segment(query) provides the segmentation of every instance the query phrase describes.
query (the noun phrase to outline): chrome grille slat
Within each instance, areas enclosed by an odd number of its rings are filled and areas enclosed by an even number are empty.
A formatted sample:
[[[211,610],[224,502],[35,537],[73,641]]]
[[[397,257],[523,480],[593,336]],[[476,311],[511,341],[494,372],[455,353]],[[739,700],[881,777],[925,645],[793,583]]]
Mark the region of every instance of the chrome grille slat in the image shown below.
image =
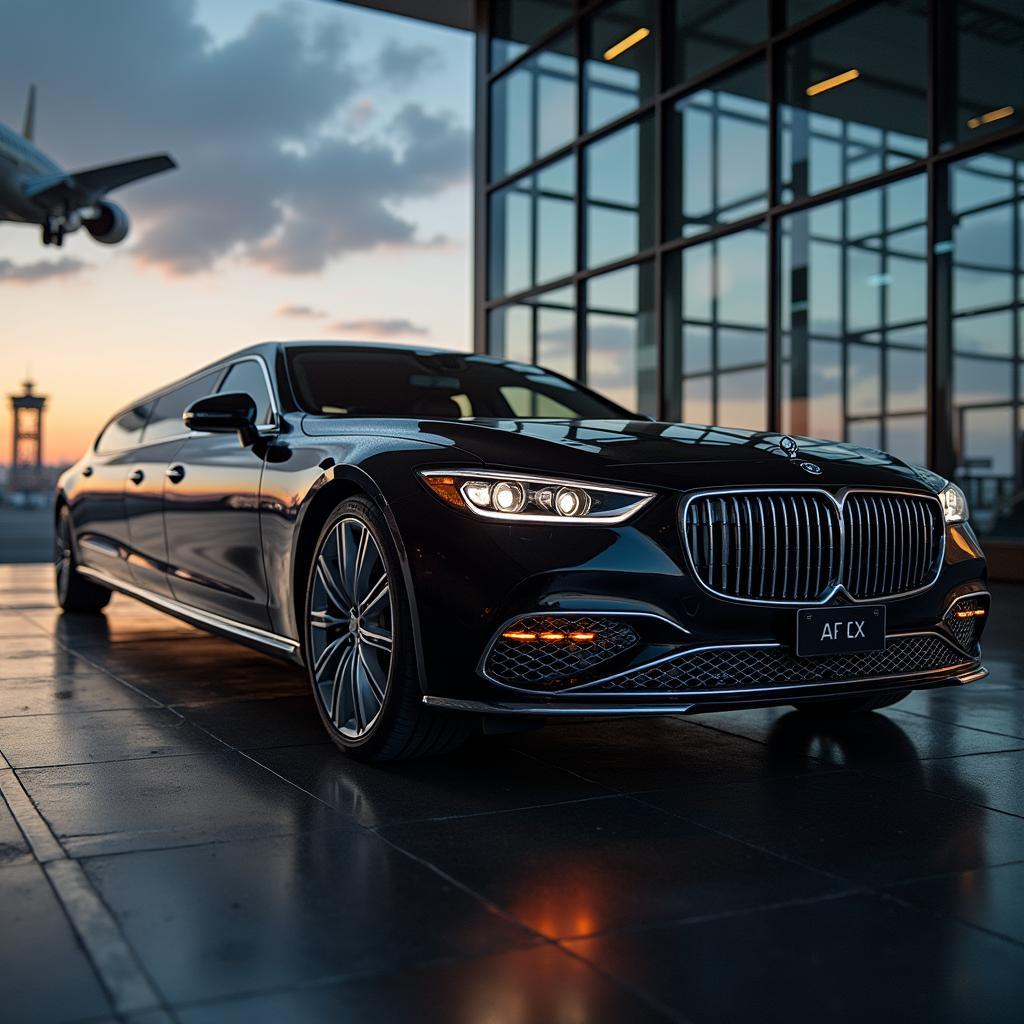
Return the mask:
[[[919,590],[933,582],[942,552],[945,526],[937,500],[926,495],[893,491],[848,491],[839,502],[825,491],[810,488],[778,493],[731,491],[696,495],[685,502],[681,533],[700,581],[711,590],[727,597],[794,604],[822,602],[841,584],[855,600],[872,600]]]

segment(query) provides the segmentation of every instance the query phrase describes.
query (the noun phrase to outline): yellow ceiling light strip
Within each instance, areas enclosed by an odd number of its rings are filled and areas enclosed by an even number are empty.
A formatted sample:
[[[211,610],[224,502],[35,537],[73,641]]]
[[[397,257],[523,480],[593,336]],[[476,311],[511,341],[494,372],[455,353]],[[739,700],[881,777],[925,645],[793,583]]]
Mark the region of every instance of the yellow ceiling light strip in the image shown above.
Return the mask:
[[[979,127],[1014,115],[1015,111],[1014,107],[1009,105],[988,112],[978,117],[973,117],[967,121],[968,128],[975,129]]]
[[[850,69],[846,71],[812,85],[806,88],[806,96],[813,97],[832,89],[855,80],[860,77],[860,73],[858,69]]]
[[[612,61],[626,51],[639,43],[645,39],[651,34],[649,29],[645,27],[641,27],[609,48],[603,54],[604,61]]]

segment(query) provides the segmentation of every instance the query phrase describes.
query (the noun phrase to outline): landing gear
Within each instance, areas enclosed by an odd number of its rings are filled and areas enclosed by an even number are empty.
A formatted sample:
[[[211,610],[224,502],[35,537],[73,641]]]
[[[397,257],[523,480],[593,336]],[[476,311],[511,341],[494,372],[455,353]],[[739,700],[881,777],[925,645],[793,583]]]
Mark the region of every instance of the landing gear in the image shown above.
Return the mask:
[[[55,245],[59,247],[63,245],[65,230],[63,223],[54,220],[50,220],[43,225],[42,236],[43,245]]]

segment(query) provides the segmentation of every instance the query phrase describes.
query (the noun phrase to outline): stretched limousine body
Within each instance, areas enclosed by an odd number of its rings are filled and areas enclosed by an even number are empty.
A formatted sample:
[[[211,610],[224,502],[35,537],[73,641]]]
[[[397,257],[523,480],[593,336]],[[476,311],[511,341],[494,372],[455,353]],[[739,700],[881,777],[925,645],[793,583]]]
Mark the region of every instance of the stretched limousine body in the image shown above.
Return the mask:
[[[914,688],[964,684],[984,677],[979,642],[989,608],[984,559],[957,486],[881,452],[824,441],[643,419],[569,380],[535,366],[409,347],[312,342],[261,344],[211,365],[116,414],[84,457],[59,480],[56,509],[56,579],[61,606],[70,611],[98,611],[116,589],[193,623],[306,665],[322,720],[337,744],[359,758],[385,759],[449,749],[476,728],[497,729],[526,717],[682,713],[787,703],[812,713],[852,713],[892,704]]]

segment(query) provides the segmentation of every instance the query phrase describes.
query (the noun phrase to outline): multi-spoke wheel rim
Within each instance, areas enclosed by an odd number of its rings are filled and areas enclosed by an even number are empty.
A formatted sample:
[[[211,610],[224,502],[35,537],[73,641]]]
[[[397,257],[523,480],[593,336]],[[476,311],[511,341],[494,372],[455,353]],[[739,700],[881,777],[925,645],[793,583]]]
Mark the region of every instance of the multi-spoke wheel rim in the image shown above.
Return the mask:
[[[336,730],[348,739],[359,739],[370,730],[383,708],[390,682],[393,653],[393,601],[389,577],[380,547],[367,525],[356,517],[345,517],[337,522],[320,547],[314,565],[308,629],[314,687],[322,707]]]
[[[57,528],[55,532],[55,552],[54,559],[57,591],[61,599],[65,595],[72,566],[72,556],[70,535],[66,521],[63,516],[58,521]]]

